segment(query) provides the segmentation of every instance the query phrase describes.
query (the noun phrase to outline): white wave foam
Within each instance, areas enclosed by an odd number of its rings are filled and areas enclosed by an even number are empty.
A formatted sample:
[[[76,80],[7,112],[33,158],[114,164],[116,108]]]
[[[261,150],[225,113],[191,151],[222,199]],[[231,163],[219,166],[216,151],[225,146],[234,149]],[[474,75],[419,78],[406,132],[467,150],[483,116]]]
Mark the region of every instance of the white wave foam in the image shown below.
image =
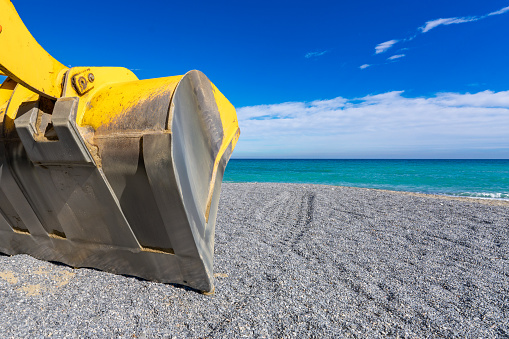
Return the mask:
[[[486,199],[509,200],[509,193],[503,192],[494,193],[482,192],[463,192],[459,193],[449,194],[448,195],[464,197],[478,198],[485,199]]]

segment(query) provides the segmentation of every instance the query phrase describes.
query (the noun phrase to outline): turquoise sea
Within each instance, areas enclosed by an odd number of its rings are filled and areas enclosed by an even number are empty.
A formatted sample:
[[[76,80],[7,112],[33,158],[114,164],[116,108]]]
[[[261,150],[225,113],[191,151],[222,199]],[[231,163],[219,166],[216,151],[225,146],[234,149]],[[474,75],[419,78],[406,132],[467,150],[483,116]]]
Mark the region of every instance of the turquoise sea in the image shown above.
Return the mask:
[[[468,197],[499,199],[509,200],[509,160],[271,160],[231,159],[227,166],[224,178],[224,182],[265,182],[321,184],[382,189]]]

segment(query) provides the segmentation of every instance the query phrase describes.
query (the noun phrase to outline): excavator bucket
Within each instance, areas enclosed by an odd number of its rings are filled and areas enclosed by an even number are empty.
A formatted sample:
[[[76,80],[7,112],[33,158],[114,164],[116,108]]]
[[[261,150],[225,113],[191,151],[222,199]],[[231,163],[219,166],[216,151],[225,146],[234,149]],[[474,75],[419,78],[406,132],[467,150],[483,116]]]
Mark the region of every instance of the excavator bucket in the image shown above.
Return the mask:
[[[203,292],[213,292],[213,259],[215,222],[224,170],[240,134],[235,109],[203,73],[195,70],[181,76],[139,80],[129,69],[106,67],[66,67],[49,55],[32,37],[9,0],[0,0],[0,75],[6,76],[0,88],[0,252],[11,255],[25,253],[40,259],[61,262],[74,267],[91,267],[118,274],[126,274],[160,282],[186,285]]]

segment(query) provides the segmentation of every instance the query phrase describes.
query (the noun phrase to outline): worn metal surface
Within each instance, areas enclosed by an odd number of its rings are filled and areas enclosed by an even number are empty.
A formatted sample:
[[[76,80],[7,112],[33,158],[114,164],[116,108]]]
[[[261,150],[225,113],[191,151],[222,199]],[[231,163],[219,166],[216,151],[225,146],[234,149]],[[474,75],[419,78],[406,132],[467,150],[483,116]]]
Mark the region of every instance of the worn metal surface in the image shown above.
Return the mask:
[[[185,75],[140,81],[130,70],[116,67],[75,67],[67,70],[63,79],[35,80],[34,86],[28,86],[15,75],[6,79],[0,88],[0,252],[9,254],[26,253],[42,259],[62,262],[75,267],[93,267],[111,272],[132,275],[161,282],[183,284],[205,292],[213,291],[213,262],[215,222],[223,172],[239,135],[238,125],[234,108],[202,72],[192,71]],[[47,82],[59,83],[61,94],[53,98],[41,86]],[[0,0],[3,9],[13,4]],[[41,72],[49,71],[43,66]]]
[[[183,284],[204,291],[213,291],[212,271],[215,218],[224,167],[229,158],[233,140],[229,140],[230,147],[220,154],[224,136],[222,124],[210,81],[201,72],[193,71],[180,79],[177,86],[169,84],[166,91],[157,90],[158,96],[148,94],[154,87],[147,86],[147,96],[152,99],[139,102],[134,106],[124,105],[118,107],[129,107],[109,122],[92,131],[75,123],[79,98],[62,98],[57,100],[51,112],[45,112],[41,100],[25,102],[19,105],[14,121],[14,127],[2,140],[0,188],[0,250],[6,254],[28,253],[42,259],[60,261],[76,267],[94,267],[112,272],[133,275],[153,280]],[[100,103],[93,100],[95,109],[100,109]],[[54,130],[55,134],[48,139],[48,130]],[[100,162],[95,160],[90,149],[94,151]],[[209,191],[213,191],[209,202]]]

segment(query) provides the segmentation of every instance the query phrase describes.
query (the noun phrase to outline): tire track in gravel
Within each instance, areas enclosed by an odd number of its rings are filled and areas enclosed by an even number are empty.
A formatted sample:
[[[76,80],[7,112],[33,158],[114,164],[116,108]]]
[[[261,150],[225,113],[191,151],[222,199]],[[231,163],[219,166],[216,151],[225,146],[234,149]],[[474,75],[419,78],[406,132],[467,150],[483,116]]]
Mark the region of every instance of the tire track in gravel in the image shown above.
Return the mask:
[[[284,269],[285,265],[285,261],[289,260],[293,261],[292,256],[297,255],[302,260],[302,264],[310,262],[310,257],[298,246],[307,240],[306,236],[313,226],[315,208],[316,194],[312,191],[302,191],[288,190],[276,194],[274,198],[255,210],[254,216],[258,221],[263,223],[270,230],[273,241],[273,248],[282,255],[272,258],[278,263],[273,266]],[[264,272],[264,279],[275,297],[281,297],[287,294],[284,288],[284,284],[280,283],[281,278],[287,275],[276,269],[276,271],[268,271]],[[288,337],[284,316],[282,319],[277,313],[271,316],[273,331],[272,335],[275,337]]]
[[[308,191],[304,192],[284,191],[275,196],[275,197],[262,206],[256,209],[253,214],[255,219],[265,224],[269,223],[272,228],[277,228],[277,231],[273,232],[274,240],[279,239],[278,243],[283,245],[282,250],[288,248],[297,253],[296,247],[303,239],[312,226],[313,216],[315,205],[315,193]],[[292,220],[289,224],[288,220]]]
[[[310,191],[302,192],[291,190],[285,190],[272,195],[271,199],[266,201],[261,205],[253,205],[250,209],[253,217],[249,224],[257,228],[261,227],[269,232],[272,240],[273,248],[278,252],[283,254],[288,253],[295,253],[306,260],[308,260],[296,246],[304,240],[306,234],[312,226],[313,216],[315,205],[315,194]],[[251,297],[247,296],[233,303],[227,312],[223,313],[222,319],[214,325],[209,326],[210,332],[205,336],[209,337],[226,332],[229,326],[230,321],[237,318],[248,301]],[[279,281],[281,277],[281,272],[274,272],[266,271],[263,280],[267,281],[274,295],[283,295],[282,286]],[[276,337],[278,332],[282,338],[285,326],[281,319],[276,316],[272,319]],[[283,263],[287,255],[276,259],[279,263],[274,267],[284,267]]]
[[[295,226],[301,226],[301,229],[296,236],[290,246],[294,249],[297,244],[301,242],[304,236],[310,229],[312,227],[313,217],[315,206],[315,201],[316,195],[311,192],[307,192],[303,196],[301,203],[297,222]]]
[[[231,322],[242,310],[247,304],[248,300],[250,296],[245,296],[240,300],[233,302],[229,311],[227,314],[223,313],[223,318],[215,325],[208,323],[208,327],[212,330],[204,337],[207,338],[212,338],[216,334],[223,332],[227,329],[227,323]],[[206,321],[208,321],[207,317],[203,316]]]
[[[289,191],[283,191],[275,196],[275,197],[262,206],[254,211],[254,216],[255,220],[264,221],[268,221],[272,223],[278,222],[280,225],[282,220],[286,217],[285,212],[287,210],[286,206],[290,205],[292,196]]]
[[[278,201],[277,208],[273,201],[269,202],[263,210],[264,212],[271,208],[274,208],[273,214],[266,213],[264,219],[275,222],[273,226],[286,226],[286,228],[279,233],[281,238],[278,243],[282,245],[281,251],[284,252],[288,249],[300,256],[306,258],[298,247],[312,227],[316,196],[314,192],[308,191],[296,193],[287,191],[280,194],[278,200],[284,194],[285,199]],[[288,224],[288,220],[294,221]]]

